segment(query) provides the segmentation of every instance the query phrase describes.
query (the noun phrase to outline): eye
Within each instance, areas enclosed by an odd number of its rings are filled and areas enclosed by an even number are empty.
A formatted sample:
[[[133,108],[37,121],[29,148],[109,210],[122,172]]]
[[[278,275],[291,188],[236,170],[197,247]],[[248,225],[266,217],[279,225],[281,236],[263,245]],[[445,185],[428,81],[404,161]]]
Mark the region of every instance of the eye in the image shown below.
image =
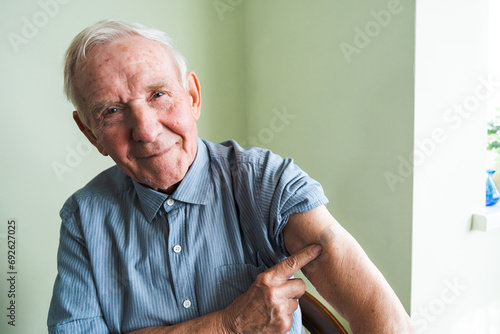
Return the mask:
[[[116,108],[112,107],[114,108],[110,108],[106,110],[106,114],[108,115],[113,114],[119,111],[119,110],[120,109]]]
[[[154,94],[153,97],[154,98],[158,98],[164,95],[164,93],[160,92],[158,92]]]

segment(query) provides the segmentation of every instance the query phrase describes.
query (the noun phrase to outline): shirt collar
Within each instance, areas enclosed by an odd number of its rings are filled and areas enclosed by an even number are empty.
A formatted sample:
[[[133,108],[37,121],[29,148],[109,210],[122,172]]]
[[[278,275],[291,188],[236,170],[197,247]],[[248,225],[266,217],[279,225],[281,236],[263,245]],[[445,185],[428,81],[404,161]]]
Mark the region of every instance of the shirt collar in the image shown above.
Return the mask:
[[[197,154],[193,163],[178,187],[172,195],[168,195],[154,190],[142,185],[134,180],[133,182],[139,199],[140,204],[146,216],[147,221],[151,222],[164,202],[170,197],[174,200],[193,204],[206,205],[208,202],[208,194],[210,190],[209,165],[209,159],[208,150],[204,142],[198,137],[198,145]]]
[[[175,192],[170,197],[175,200],[193,204],[198,204],[203,205],[208,204],[209,199],[207,195],[211,184],[210,178],[209,159],[208,149],[204,142],[198,137],[198,149],[196,158],[178,187]]]

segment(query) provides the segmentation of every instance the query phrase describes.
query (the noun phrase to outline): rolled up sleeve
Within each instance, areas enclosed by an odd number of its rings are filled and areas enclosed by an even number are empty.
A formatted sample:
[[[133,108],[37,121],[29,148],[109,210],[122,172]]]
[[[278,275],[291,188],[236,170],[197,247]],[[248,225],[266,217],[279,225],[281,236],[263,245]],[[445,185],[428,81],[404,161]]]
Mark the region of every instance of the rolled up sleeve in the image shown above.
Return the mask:
[[[58,274],[54,286],[52,298],[49,310],[47,325],[50,333],[110,333],[103,318],[89,259],[87,248],[80,229],[74,217],[63,217],[60,234],[60,241],[57,259],[58,265]]]

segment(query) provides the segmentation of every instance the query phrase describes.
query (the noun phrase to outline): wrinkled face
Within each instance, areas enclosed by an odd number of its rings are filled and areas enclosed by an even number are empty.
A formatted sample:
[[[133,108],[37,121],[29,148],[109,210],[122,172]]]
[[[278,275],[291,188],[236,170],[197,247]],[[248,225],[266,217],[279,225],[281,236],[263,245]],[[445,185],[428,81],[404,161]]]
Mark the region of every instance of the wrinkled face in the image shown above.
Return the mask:
[[[88,127],[84,125],[75,112],[74,117],[81,130],[103,155],[109,155],[124,172],[138,182],[156,190],[171,192],[186,174],[197,153],[197,131],[196,122],[199,118],[201,104],[199,84],[196,76],[192,71],[188,75],[188,92],[183,88],[178,71],[166,48],[154,42],[139,36],[128,36],[113,42],[96,47],[90,52],[77,77],[77,89],[82,99],[89,122]]]

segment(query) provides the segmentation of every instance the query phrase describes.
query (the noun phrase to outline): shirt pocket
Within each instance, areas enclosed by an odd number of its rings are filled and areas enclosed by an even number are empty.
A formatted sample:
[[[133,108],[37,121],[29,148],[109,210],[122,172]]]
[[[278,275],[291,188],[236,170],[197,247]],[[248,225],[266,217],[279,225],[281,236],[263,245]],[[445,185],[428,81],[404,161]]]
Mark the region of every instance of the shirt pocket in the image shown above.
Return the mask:
[[[253,282],[254,282],[258,275],[267,269],[263,266],[258,267],[248,264],[234,264],[230,265],[226,265],[215,268],[217,281],[218,299],[220,309],[221,308],[225,308],[234,301],[237,297],[246,292]]]

